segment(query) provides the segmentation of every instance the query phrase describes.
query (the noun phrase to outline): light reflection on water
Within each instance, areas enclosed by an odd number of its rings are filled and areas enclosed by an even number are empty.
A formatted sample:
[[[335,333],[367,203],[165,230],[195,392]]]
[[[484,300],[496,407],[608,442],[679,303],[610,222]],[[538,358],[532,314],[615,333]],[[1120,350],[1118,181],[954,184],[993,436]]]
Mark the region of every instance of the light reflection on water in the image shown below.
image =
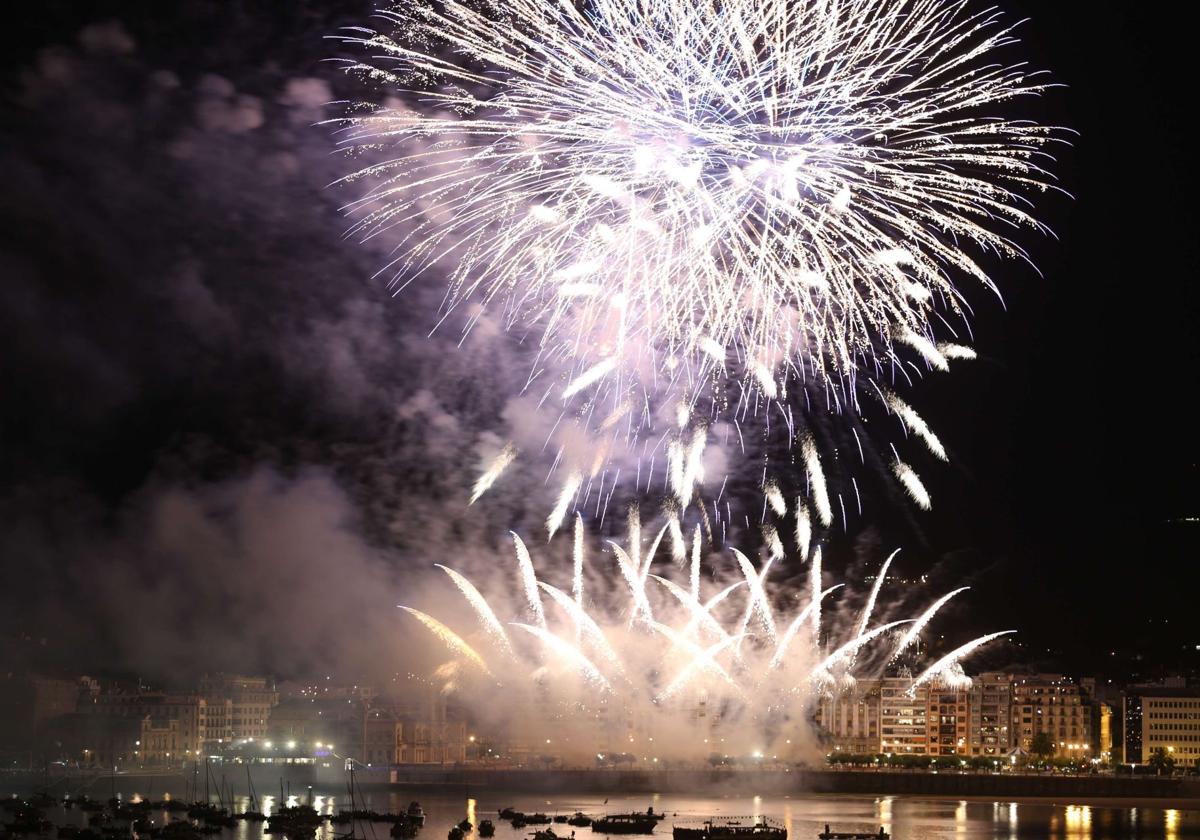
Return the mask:
[[[673,821],[691,821],[708,816],[745,817],[765,816],[782,821],[788,829],[790,840],[814,840],[827,823],[835,831],[877,832],[881,826],[897,840],[1062,838],[1066,840],[1117,840],[1121,838],[1200,838],[1200,809],[1105,807],[1025,801],[978,801],[887,796],[799,795],[790,797],[646,795],[616,796],[584,793],[518,794],[483,788],[436,792],[415,787],[393,792],[370,791],[355,796],[354,806],[379,811],[402,812],[413,799],[421,801],[428,818],[418,840],[443,840],[452,826],[465,818],[475,826],[482,819],[494,820],[497,840],[527,840],[533,829],[516,830],[496,816],[500,808],[569,815],[579,811],[593,815],[653,809],[667,815],[654,836],[660,840],[669,839]],[[324,815],[351,808],[351,797],[346,793],[315,792],[284,796],[287,805],[310,804]],[[277,840],[264,832],[262,823],[239,822],[237,826],[212,836],[212,840]],[[355,840],[389,840],[389,823],[355,823]],[[345,840],[351,827],[326,824],[317,832],[316,840]],[[77,809],[47,814],[56,822],[84,825],[85,814]],[[605,840],[589,830],[553,825],[560,837]],[[259,796],[259,808],[268,816],[278,808],[279,796]],[[160,792],[129,791],[121,796],[128,800],[163,798]],[[239,812],[251,807],[248,795],[233,796],[232,811]],[[167,814],[151,813],[154,824],[162,824]],[[477,831],[471,831],[465,840],[479,840]]]

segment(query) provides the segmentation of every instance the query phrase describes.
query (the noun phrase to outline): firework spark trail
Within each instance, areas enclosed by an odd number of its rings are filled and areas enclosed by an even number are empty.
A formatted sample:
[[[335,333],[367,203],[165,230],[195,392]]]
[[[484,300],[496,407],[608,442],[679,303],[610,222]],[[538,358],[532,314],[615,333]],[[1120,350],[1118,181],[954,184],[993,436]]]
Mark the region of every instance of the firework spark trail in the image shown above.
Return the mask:
[[[561,490],[557,501],[546,522],[547,531],[550,538],[555,534],[565,518],[573,500],[582,483],[582,474],[578,472],[572,472],[568,477]]]
[[[816,444],[811,436],[805,436],[802,445],[802,453],[810,484],[810,488],[821,525],[829,526],[832,521],[832,511],[824,474]]]
[[[1007,630],[985,635],[969,642],[952,651],[931,665],[915,679],[909,689],[911,692],[921,685],[935,678],[952,665],[957,665],[959,661],[972,653],[981,646],[996,639],[1017,632],[1013,630]]]
[[[912,625],[896,646],[893,656],[898,656],[902,653],[917,639],[919,635],[943,606],[954,597],[962,592],[967,591],[970,587],[960,587],[940,597],[932,604],[927,609]]]
[[[538,585],[544,591],[570,616],[578,629],[580,637],[597,650],[611,666],[620,671],[620,658],[607,639],[598,624],[582,607],[557,588],[539,580]]]
[[[464,597],[475,611],[485,629],[496,643],[508,654],[512,655],[512,649],[505,630],[486,599],[470,581],[458,572],[446,566],[436,563],[436,567],[442,569],[451,579]]]
[[[747,585],[745,579],[731,583],[701,605],[696,601],[694,606],[690,601],[687,605],[691,610],[692,614],[689,623],[684,629],[684,633],[689,633],[699,626],[703,626],[721,637],[727,636],[728,632],[718,623],[713,615],[713,611],[730,596],[736,591]]]
[[[736,549],[731,549],[749,588],[750,598],[738,631],[739,634],[743,634],[752,617],[757,617],[770,643],[774,644],[776,640],[776,632],[771,608],[764,585],[767,576],[775,559],[770,557],[764,564],[761,572],[756,571],[753,565],[745,555]]]
[[[533,635],[539,639],[551,650],[577,667],[587,680],[605,691],[611,690],[612,686],[595,665],[580,651],[572,644],[554,635],[544,628],[514,622],[515,626]]]
[[[688,683],[697,673],[710,669],[714,658],[728,648],[739,643],[746,637],[742,633],[722,640],[702,651],[690,660],[671,683],[657,696],[659,700],[670,698]],[[744,691],[737,684],[730,680],[737,692],[744,696]]]
[[[769,481],[764,489],[764,494],[768,505],[776,516],[781,517],[785,516],[787,512],[786,504],[781,491],[777,483],[773,481]]]
[[[490,676],[491,672],[482,657],[465,641],[444,624],[431,616],[419,610],[405,606],[399,604],[399,609],[403,610],[416,618],[453,652],[461,656],[484,673]]]
[[[512,533],[519,566],[521,581],[529,610],[539,626],[544,628],[546,624],[546,619],[538,591],[537,580],[531,557],[524,543],[516,533]]]
[[[629,587],[633,605],[630,614],[631,623],[640,616],[649,617],[653,614],[645,595],[644,584],[635,565],[635,561],[616,543],[609,542],[618,560],[618,567],[625,582]]]
[[[813,607],[811,613],[811,622],[813,641],[814,646],[819,647],[820,641],[821,609],[822,575],[822,559],[821,550],[818,546],[814,551],[811,564],[809,577],[810,585],[810,596]]]
[[[610,373],[616,367],[617,361],[613,356],[598,363],[577,378],[563,391],[562,398],[566,400],[597,382]]]
[[[795,537],[796,547],[802,560],[807,559],[813,534],[811,520],[808,508],[801,499],[797,499],[796,508],[796,520]]]
[[[728,643],[739,641],[739,637],[722,640],[708,649],[703,648],[672,628],[658,621],[647,621],[646,625],[669,640],[672,646],[667,654],[669,658],[677,649],[681,649],[687,654],[689,666],[694,665],[696,669],[707,672],[728,684],[741,693],[741,688],[723,667],[714,658]],[[674,693],[669,687],[660,697]]]
[[[887,623],[868,632],[859,634],[838,648],[818,665],[814,670],[818,674],[826,672],[836,664],[841,662],[856,651],[887,631],[906,623],[911,623],[911,618]]]
[[[699,602],[700,588],[701,534],[700,525],[697,523],[693,537],[689,575],[690,591],[692,600]]]
[[[887,405],[901,420],[911,432],[921,438],[932,453],[941,460],[946,461],[947,457],[944,447],[925,421],[914,409],[894,394],[887,394]]]
[[[928,511],[931,507],[931,500],[927,490],[914,470],[906,463],[897,459],[893,464],[893,473],[905,488],[912,499],[920,508]]]
[[[583,601],[584,579],[584,534],[582,518],[580,514],[576,513],[574,530],[572,592],[576,604],[582,607]]]
[[[345,64],[377,91],[384,107],[362,102],[340,121],[341,143],[359,167],[344,179],[368,184],[347,207],[356,236],[393,238],[394,258],[383,270],[399,288],[425,275],[447,276],[446,312],[473,306],[467,329],[486,316],[537,336],[539,360],[531,376],[555,377],[563,400],[588,403],[574,415],[589,433],[593,407],[613,406],[613,416],[659,399],[694,408],[702,395],[741,390],[730,416],[796,395],[807,405],[809,387],[835,396],[884,371],[909,380],[975,352],[937,339],[970,314],[959,281],[1000,293],[974,254],[1029,261],[1015,232],[1046,230],[1032,214],[1032,197],[1054,188],[1049,147],[1066,133],[1009,114],[1015,100],[1038,96],[1053,85],[1007,53],[1017,41],[1013,29],[994,8],[974,12],[957,0],[731,0],[727,2],[594,0],[582,11],[569,2],[416,0],[376,14],[387,31],[353,28],[343,38],[364,55]],[[695,432],[689,453],[681,438],[672,477],[682,512],[698,479]],[[805,453],[814,512],[827,527],[833,510],[815,446]],[[645,442],[652,409],[630,419],[628,437]],[[857,401],[833,399],[820,411],[857,412]],[[937,439],[902,415],[907,427],[939,453]]]
[[[485,493],[491,488],[516,457],[517,451],[512,443],[507,443],[482,475],[476,481],[468,504],[472,505]]]
[[[857,632],[859,636],[865,632],[882,586],[885,581],[888,570],[893,560],[899,552],[898,548],[888,556],[883,564],[872,588],[858,624]]]
[[[964,346],[952,343],[942,343],[937,345],[937,349],[946,359],[953,360],[973,360],[977,358],[977,354],[975,350],[969,347]]]
[[[769,664],[769,668],[776,668],[783,662],[792,641],[812,612],[829,594],[844,586],[844,584],[838,584],[823,590],[816,599],[810,601],[795,617],[777,643],[776,649]]]

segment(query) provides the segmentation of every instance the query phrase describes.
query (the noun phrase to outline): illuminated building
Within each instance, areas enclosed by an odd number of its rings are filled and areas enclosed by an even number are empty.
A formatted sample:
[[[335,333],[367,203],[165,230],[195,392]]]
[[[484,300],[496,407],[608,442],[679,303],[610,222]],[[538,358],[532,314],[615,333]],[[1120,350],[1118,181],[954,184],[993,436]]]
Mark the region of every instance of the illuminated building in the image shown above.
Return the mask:
[[[927,724],[928,686],[923,685],[913,689],[911,675],[895,676],[880,679],[880,752],[888,754],[919,754],[927,754],[929,734]]]
[[[208,710],[205,698],[194,694],[171,694],[159,691],[149,691],[138,688],[130,691],[116,690],[100,691],[84,699],[79,709],[102,718],[132,718],[140,721],[151,720],[145,725],[156,732],[155,738],[166,737],[161,734],[171,729],[170,745],[154,751],[154,761],[146,759],[147,749],[139,750],[142,763],[165,764],[191,760],[201,754],[208,725]],[[167,752],[173,753],[171,762],[165,760]]]
[[[1048,674],[1015,676],[1013,684],[1013,728],[1016,734],[1015,745],[1029,752],[1036,734],[1046,732],[1053,742],[1056,756],[1078,759],[1088,759],[1093,756],[1092,731],[1092,707],[1082,688],[1072,680],[1062,675]]]
[[[183,758],[183,742],[179,719],[156,718],[148,715],[141,720],[136,755],[138,764],[152,766],[165,766],[180,763]]]
[[[970,720],[968,713],[969,694],[966,689],[948,687],[935,682],[930,684],[926,693],[927,751],[928,755],[951,756],[966,753],[968,732]]]
[[[1174,759],[1176,767],[1189,769],[1200,765],[1200,689],[1143,687],[1127,694],[1124,708],[1126,728],[1126,762],[1136,764],[1147,763],[1156,750],[1162,749]],[[1137,737],[1130,738],[1131,730],[1137,726]]]
[[[973,756],[1006,756],[1013,745],[1012,711],[1013,679],[1011,674],[993,672],[981,674],[973,678],[972,685],[968,692],[969,724],[967,731],[969,754]]]
[[[273,681],[269,677],[217,674],[201,678],[199,692],[206,702],[207,716],[203,741],[207,750],[214,751],[237,739],[261,739],[267,735],[271,709],[279,702]]]
[[[825,731],[830,747],[834,752],[856,754],[872,754],[880,751],[880,720],[881,680],[862,679],[858,681],[853,691],[823,697],[817,709],[817,721]]]

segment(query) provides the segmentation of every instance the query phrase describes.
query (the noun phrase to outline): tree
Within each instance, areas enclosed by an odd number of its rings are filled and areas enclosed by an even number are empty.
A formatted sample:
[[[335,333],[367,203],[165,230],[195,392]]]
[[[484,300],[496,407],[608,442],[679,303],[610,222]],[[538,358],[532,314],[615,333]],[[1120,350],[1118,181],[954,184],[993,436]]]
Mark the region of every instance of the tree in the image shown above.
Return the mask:
[[[1030,752],[1038,757],[1043,762],[1053,756],[1056,750],[1054,740],[1048,731],[1039,731],[1033,736],[1030,746]]]
[[[1148,765],[1155,770],[1156,775],[1161,775],[1165,772],[1168,776],[1172,774],[1175,766],[1175,758],[1168,751],[1162,748],[1158,748],[1153,751],[1148,761]]]

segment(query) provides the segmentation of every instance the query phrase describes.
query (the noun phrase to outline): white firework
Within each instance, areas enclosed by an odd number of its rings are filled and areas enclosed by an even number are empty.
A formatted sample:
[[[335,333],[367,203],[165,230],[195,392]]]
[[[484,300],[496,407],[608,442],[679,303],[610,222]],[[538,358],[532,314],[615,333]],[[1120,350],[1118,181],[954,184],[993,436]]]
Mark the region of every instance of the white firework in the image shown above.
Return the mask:
[[[681,713],[699,703],[722,709],[722,722],[760,740],[790,721],[789,733],[800,734],[814,704],[823,695],[854,684],[855,675],[870,676],[904,652],[959,589],[938,599],[914,619],[871,621],[893,557],[881,566],[863,611],[852,621],[828,619],[839,614],[821,605],[841,586],[823,587],[819,548],[815,552],[804,595],[789,586],[782,591],[768,583],[774,557],[757,564],[734,548],[731,552],[737,571],[701,593],[697,531],[691,569],[684,573],[653,540],[649,548],[611,546],[623,583],[607,585],[608,576],[595,576],[585,599],[578,565],[569,577],[577,591],[570,594],[539,578],[524,544],[517,538],[517,579],[489,601],[462,575],[442,565],[471,609],[453,609],[463,630],[454,630],[425,613],[408,609],[454,656],[457,686],[474,672],[490,683],[502,683],[502,691],[472,687],[463,700],[480,699],[493,714],[500,699],[538,733],[562,723],[566,743],[587,744],[594,722],[602,719],[626,735],[625,721],[638,721],[660,748],[696,758],[709,752],[701,737],[705,717]],[[914,681],[914,687],[933,680],[945,683],[966,680],[959,663],[1002,633],[976,638],[929,665]],[[656,560],[664,574],[649,572]],[[635,557],[640,559],[646,572],[639,574]],[[878,655],[865,655],[871,645]],[[576,564],[585,562],[579,550]]]
[[[1023,256],[1008,223],[1039,229],[1026,198],[1050,182],[1038,156],[1055,131],[1005,114],[1010,100],[1046,89],[1039,75],[1000,57],[1015,36],[994,9],[973,13],[957,0],[657,0],[591,0],[582,11],[564,0],[450,3],[417,4],[379,13],[393,31],[355,30],[345,38],[372,54],[350,68],[399,93],[423,84],[418,109],[385,106],[348,118],[347,145],[396,148],[400,154],[355,173],[379,178],[359,207],[358,231],[371,235],[416,220],[392,264],[399,283],[437,262],[453,275],[452,300],[510,304],[511,318],[545,323],[547,344],[571,343],[584,375],[568,387],[582,390],[610,373],[613,358],[634,347],[665,361],[735,353],[753,366],[852,370],[899,339],[936,358],[934,308],[958,306],[957,277],[995,287],[970,251]]]
[[[561,378],[546,392],[600,408],[571,415],[591,419],[657,398],[696,408],[706,391],[736,382],[741,405],[784,400],[797,390],[926,371],[972,355],[967,348],[938,342],[949,320],[965,316],[962,281],[999,293],[978,256],[1026,257],[1013,237],[1020,228],[1043,229],[1030,210],[1032,196],[1051,187],[1047,148],[1059,131],[1012,115],[1012,100],[1040,95],[1050,84],[1011,55],[1015,28],[996,9],[974,11],[958,0],[562,0],[417,1],[377,13],[381,28],[348,30],[343,39],[366,54],[346,66],[383,93],[384,104],[363,103],[342,120],[342,144],[362,162],[348,178],[369,184],[347,208],[361,237],[395,236],[395,254],[386,269],[398,287],[432,271],[448,278],[447,311],[471,302],[468,329],[483,313],[539,336],[538,370]],[[941,456],[935,435],[910,423],[905,422]],[[826,526],[832,511],[818,494],[815,509]],[[674,489],[685,506],[692,487],[683,479]],[[834,411],[859,410],[851,398]],[[567,512],[556,509],[551,532]]]

